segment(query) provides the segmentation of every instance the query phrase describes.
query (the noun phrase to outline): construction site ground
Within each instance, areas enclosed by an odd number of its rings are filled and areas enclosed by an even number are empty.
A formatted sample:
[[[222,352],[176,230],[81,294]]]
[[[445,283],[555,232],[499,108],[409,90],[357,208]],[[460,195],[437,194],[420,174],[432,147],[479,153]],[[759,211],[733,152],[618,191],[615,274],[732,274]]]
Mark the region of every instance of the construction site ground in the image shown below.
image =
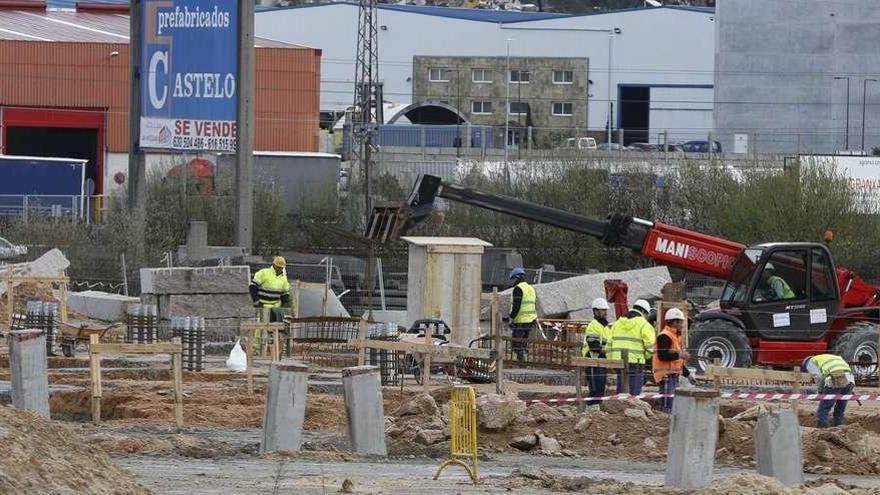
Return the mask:
[[[304,451],[287,455],[259,453],[266,381],[266,361],[257,363],[254,395],[248,394],[245,375],[225,371],[222,357],[209,358],[207,372],[184,374],[184,429],[179,433],[174,426],[173,401],[165,357],[110,357],[102,360],[103,376],[102,425],[94,426],[90,420],[88,361],[82,349],[76,358],[50,358],[51,408],[54,421],[70,428],[86,445],[107,453],[115,464],[127,469],[136,481],[153,493],[334,493],[350,489],[355,493],[545,493],[549,491],[597,493],[676,493],[663,488],[669,416],[645,406],[609,405],[579,413],[574,405],[535,404],[519,410],[509,426],[500,431],[479,431],[480,483],[469,483],[463,471],[452,466],[436,481],[430,479],[449,449],[447,441],[425,441],[415,433],[423,429],[444,429],[444,407],[450,398],[445,379],[437,376],[430,395],[437,406],[434,411],[397,416],[401,404],[420,395],[422,388],[411,381],[403,387],[385,387],[383,391],[388,427],[389,458],[363,458],[347,452],[345,408],[335,369],[317,369],[307,401]],[[880,493],[880,406],[877,402],[851,403],[846,427],[823,430],[815,429],[815,403],[800,403],[805,472],[811,487],[784,490],[754,472],[753,418],[732,419],[758,402],[722,401],[719,440],[716,455],[716,484],[703,493]],[[511,402],[520,391],[550,395],[573,393],[573,387],[505,383]],[[554,452],[511,446],[515,439],[533,435],[555,438],[561,447]],[[476,385],[477,395],[495,393],[495,384]],[[0,349],[0,369],[9,367]]]

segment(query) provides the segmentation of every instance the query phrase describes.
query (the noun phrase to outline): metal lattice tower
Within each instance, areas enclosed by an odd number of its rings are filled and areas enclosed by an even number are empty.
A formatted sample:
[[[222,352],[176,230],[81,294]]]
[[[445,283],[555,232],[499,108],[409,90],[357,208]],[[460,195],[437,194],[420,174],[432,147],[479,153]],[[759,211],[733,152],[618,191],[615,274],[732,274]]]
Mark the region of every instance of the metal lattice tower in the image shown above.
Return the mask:
[[[373,144],[372,139],[377,124],[382,122],[382,86],[378,79],[378,27],[377,0],[359,0],[358,31],[355,64],[355,83],[354,100],[351,115],[352,147],[351,151],[354,164],[359,167],[363,178],[365,201],[365,219],[369,218],[371,212],[370,191],[370,163]]]

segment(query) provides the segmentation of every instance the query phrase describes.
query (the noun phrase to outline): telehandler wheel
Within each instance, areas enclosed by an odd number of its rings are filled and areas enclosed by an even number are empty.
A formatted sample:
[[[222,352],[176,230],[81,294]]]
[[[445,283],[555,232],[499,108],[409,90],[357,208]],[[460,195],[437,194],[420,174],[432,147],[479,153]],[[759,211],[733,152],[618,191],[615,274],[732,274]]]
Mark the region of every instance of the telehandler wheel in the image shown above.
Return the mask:
[[[831,344],[829,351],[842,357],[851,365],[854,375],[860,377],[869,377],[877,374],[878,350],[878,334],[880,334],[880,326],[871,323],[862,321],[852,323],[842,330],[838,338]]]
[[[721,319],[712,319],[699,322],[689,329],[688,350],[691,356],[688,364],[696,368],[699,373],[704,373],[707,366],[712,364],[717,358],[721,366],[728,367],[749,368],[752,362],[752,350],[744,331],[731,322]]]

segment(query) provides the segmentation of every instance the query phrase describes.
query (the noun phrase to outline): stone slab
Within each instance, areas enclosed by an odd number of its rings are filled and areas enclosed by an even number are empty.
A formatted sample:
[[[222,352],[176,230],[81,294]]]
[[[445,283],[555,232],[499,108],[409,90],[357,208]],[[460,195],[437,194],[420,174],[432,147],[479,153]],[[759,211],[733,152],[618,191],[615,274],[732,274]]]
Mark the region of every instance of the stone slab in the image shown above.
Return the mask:
[[[667,267],[660,266],[651,268],[618,272],[609,272],[577,276],[559,281],[534,285],[537,296],[537,309],[540,317],[554,317],[589,320],[593,317],[589,306],[592,300],[598,297],[605,297],[604,280],[619,279],[628,284],[628,301],[631,303],[640,298],[651,299],[660,297],[664,286],[672,281]],[[491,294],[483,294],[481,301],[481,320],[490,319]],[[512,288],[499,293],[501,308],[509,308]],[[612,304],[610,315],[616,318]]]
[[[756,468],[759,474],[775,478],[786,485],[800,485],[804,480],[800,428],[797,416],[792,410],[781,410],[772,412],[764,411],[759,413],[755,433],[756,459]]]
[[[166,295],[160,295],[158,298],[159,318],[168,319],[175,316],[199,316],[212,319],[236,318],[242,315],[253,315],[253,305],[249,294],[237,294],[192,294],[180,295],[176,294]]]
[[[69,310],[88,317],[94,319],[110,322],[120,321],[124,320],[126,309],[129,304],[135,304],[140,302],[139,298],[110,293],[99,291],[84,291],[82,292],[68,292],[67,297],[67,302]]]
[[[247,294],[251,278],[249,266],[198,267],[197,268],[187,267],[161,268],[144,268],[140,269],[141,289],[142,293],[149,294]]]
[[[343,391],[348,425],[347,429],[349,444],[353,452],[363,455],[376,455],[383,456],[387,455],[387,450],[385,434],[385,422],[382,393],[379,370],[372,367],[343,368]]]
[[[298,317],[307,317],[322,316],[322,308],[325,289],[322,284],[317,287],[300,287],[298,293]],[[326,316],[337,317],[350,317],[350,314],[341,303],[336,295],[332,290],[327,292],[327,309]]]
[[[18,276],[47,277],[56,277],[63,276],[65,271],[70,265],[69,261],[59,249],[53,248],[32,262],[6,265],[0,268],[0,275],[11,274]],[[5,294],[7,289],[7,285],[0,276],[0,295]]]

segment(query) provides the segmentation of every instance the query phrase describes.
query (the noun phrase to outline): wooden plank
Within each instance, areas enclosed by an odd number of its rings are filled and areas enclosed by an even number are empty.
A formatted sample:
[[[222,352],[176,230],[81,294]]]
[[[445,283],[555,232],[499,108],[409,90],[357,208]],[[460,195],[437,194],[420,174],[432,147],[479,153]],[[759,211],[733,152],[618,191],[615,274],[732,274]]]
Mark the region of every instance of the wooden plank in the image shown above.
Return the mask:
[[[177,344],[164,342],[165,343],[139,344],[113,343],[95,343],[90,345],[89,353],[93,354],[168,354],[181,352],[181,345]]]
[[[583,396],[583,388],[582,383],[583,379],[584,369],[578,368],[574,368],[575,382],[575,395],[577,402],[577,408],[578,412],[582,412],[585,410],[586,406],[585,402],[582,400]]]
[[[738,380],[751,380],[761,382],[773,381],[778,382],[796,383],[807,384],[812,383],[812,378],[808,373],[804,373],[791,371],[780,371],[751,368],[728,368],[715,365],[711,365],[707,367],[706,374],[707,378],[714,379],[724,378]]]
[[[183,428],[183,395],[182,356],[180,352],[176,352],[172,354],[172,372],[174,396],[174,404],[175,422],[179,432]],[[178,336],[172,339],[173,345],[181,346],[181,340]]]
[[[365,365],[366,357],[366,349],[367,347],[365,343],[367,343],[367,323],[362,319],[359,321],[358,338],[357,342],[361,343],[361,345],[358,345],[358,366],[362,366]]]
[[[429,354],[451,358],[458,357],[466,357],[480,359],[491,359],[493,352],[487,349],[469,348],[459,347],[448,345],[441,346],[429,344],[410,342],[372,340],[362,340],[361,339],[348,341],[348,344],[361,350],[370,349],[386,350],[408,352],[416,352]]]
[[[239,327],[243,330],[250,330],[255,328],[269,330],[267,331],[282,330],[285,328],[285,324],[276,322],[272,323],[248,322],[242,322]]]
[[[612,369],[621,369],[625,367],[623,361],[600,358],[571,357],[570,362],[571,366],[580,368],[587,367],[598,367]]]
[[[254,360],[254,346],[255,342],[254,338],[258,330],[252,327],[245,337],[246,341],[246,350],[247,366],[246,370],[247,380],[247,390],[249,395],[253,395],[254,391],[253,366]]]
[[[623,366],[621,368],[620,380],[621,382],[620,389],[622,393],[630,393],[629,382],[628,349],[622,349],[621,354]]]
[[[273,340],[272,351],[272,361],[275,362],[280,361],[280,334],[278,328],[273,328],[272,331]]]

